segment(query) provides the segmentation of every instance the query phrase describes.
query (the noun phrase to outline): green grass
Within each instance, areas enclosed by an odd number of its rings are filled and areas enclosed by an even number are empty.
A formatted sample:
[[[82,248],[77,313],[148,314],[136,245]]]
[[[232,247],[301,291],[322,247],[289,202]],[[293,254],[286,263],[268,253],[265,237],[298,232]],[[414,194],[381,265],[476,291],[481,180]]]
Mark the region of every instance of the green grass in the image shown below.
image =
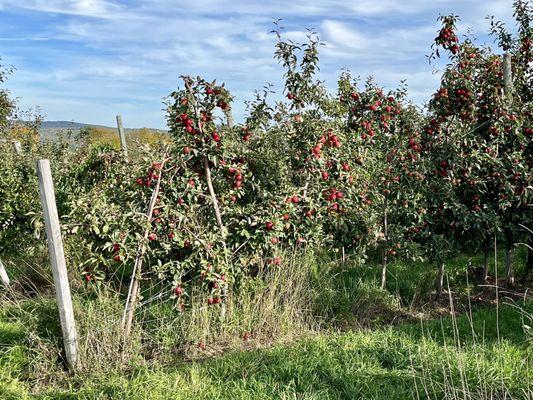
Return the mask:
[[[76,294],[74,301],[80,334],[84,342],[82,355],[90,360],[82,371],[71,376],[62,370],[60,359],[61,340],[55,301],[49,297],[39,297],[0,306],[0,399],[154,399],[448,399],[533,399],[533,346],[526,325],[532,326],[533,303],[515,303],[502,299],[498,308],[464,307],[468,304],[458,297],[455,304],[461,315],[426,312],[421,313],[408,307],[414,295],[429,296],[435,272],[433,266],[422,263],[397,262],[390,265],[389,292],[378,289],[379,265],[333,265],[317,256],[314,261],[306,260],[306,268],[314,271],[308,281],[290,271],[291,281],[281,274],[268,283],[251,282],[246,295],[228,307],[228,320],[217,327],[218,316],[215,308],[208,312],[178,314],[167,306],[155,305],[144,310],[145,322],[125,363],[113,363],[118,357],[120,326],[110,324],[122,311],[122,300],[112,297]],[[448,261],[449,281],[456,293],[472,291],[471,281],[467,286],[465,267],[470,257],[460,256]],[[302,303],[310,305],[310,310],[321,322],[318,329],[300,330],[305,318],[291,325],[296,316],[304,316],[298,309]],[[194,362],[170,351],[177,342],[188,340],[195,350]],[[253,329],[254,337],[249,343],[241,339],[242,329]],[[197,350],[194,341],[202,339],[209,347],[204,351]],[[284,292],[284,284],[301,282],[298,293],[293,286]],[[149,353],[147,349],[156,349],[160,354]],[[88,340],[91,329],[98,332]]]
[[[392,294],[401,307],[409,307],[412,303],[415,296],[417,300],[416,305],[420,305],[431,299],[430,293],[434,291],[437,266],[423,261],[399,260],[389,263],[388,268],[386,291],[381,294],[385,296]],[[327,272],[334,275],[325,283],[331,283],[334,299],[327,300],[335,305],[337,313],[348,304],[352,304],[362,292],[368,292],[368,296],[374,301],[379,287],[381,276],[381,270],[378,262],[345,267],[331,270]],[[445,274],[447,280],[451,288],[459,295],[465,295],[471,292],[473,288],[478,282],[474,282],[474,277],[467,275],[467,266],[469,262],[474,266],[479,268],[482,264],[483,255],[471,255],[461,254],[447,260]],[[516,275],[520,277],[523,272],[527,253],[523,245],[515,251],[514,262]],[[497,254],[498,272],[499,278],[505,277],[504,252],[500,250]],[[490,277],[494,277],[494,254],[490,254],[489,263]],[[339,291],[339,287],[344,289]]]
[[[24,327],[19,323],[10,323],[0,320],[0,399],[19,398],[15,396],[26,386],[20,381],[29,362],[27,348],[24,343],[26,338]]]
[[[4,398],[67,399],[203,399],[399,399],[424,398],[504,398],[526,399],[533,394],[533,351],[525,346],[520,311],[506,305],[500,309],[500,337],[491,329],[483,329],[484,325],[491,326],[495,323],[495,310],[481,310],[474,312],[472,325],[466,315],[454,320],[448,317],[441,320],[380,329],[372,331],[334,332],[300,340],[289,346],[276,346],[270,349],[233,352],[218,358],[172,366],[153,366],[134,369],[127,374],[87,375],[73,377],[56,387],[30,396],[30,383],[12,377],[24,370],[24,354],[15,355],[20,337],[20,328],[15,324],[2,324],[1,341],[11,340],[13,347],[3,353],[2,359],[15,356],[18,362],[1,364],[2,382],[0,392]],[[453,341],[452,326],[457,326],[458,336],[465,340]],[[6,369],[11,371],[12,380],[5,382]],[[533,304],[528,304],[527,311],[533,311]],[[473,326],[477,336],[471,335]]]

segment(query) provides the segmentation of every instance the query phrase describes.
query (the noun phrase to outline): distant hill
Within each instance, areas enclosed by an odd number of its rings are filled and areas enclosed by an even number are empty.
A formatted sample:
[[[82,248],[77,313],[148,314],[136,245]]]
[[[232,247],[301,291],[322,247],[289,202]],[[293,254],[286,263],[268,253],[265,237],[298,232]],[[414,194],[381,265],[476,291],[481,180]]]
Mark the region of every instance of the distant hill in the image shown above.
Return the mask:
[[[42,139],[53,140],[64,134],[69,130],[76,131],[86,127],[93,127],[116,130],[116,126],[112,127],[102,125],[90,124],[81,123],[73,121],[42,121],[40,129],[40,134]],[[132,132],[138,131],[143,128],[125,128],[125,134]],[[150,130],[156,132],[163,133],[168,132],[160,129],[148,128]]]
[[[41,124],[41,128],[46,129],[54,128],[55,129],[77,129],[89,126],[96,126],[94,125],[88,124],[71,121],[43,121]]]

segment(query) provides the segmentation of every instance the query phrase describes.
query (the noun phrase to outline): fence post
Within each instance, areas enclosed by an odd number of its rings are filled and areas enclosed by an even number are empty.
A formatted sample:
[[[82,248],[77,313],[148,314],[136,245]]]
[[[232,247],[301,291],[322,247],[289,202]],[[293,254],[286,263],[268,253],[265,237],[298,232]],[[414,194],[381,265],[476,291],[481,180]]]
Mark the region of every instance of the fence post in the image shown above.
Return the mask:
[[[1,260],[0,261],[0,279],[2,282],[5,288],[8,289],[10,288],[10,280],[6,270]]]
[[[512,66],[512,56],[509,52],[505,52],[503,56],[503,62],[504,92],[505,96],[510,100],[512,100],[513,90]]]
[[[61,326],[66,357],[69,368],[74,369],[77,363],[77,335],[74,318],[72,302],[65,260],[61,233],[55,199],[55,197],[49,159],[37,160],[37,169],[40,197],[44,216],[48,248],[49,252],[57,301],[59,310]]]
[[[124,129],[123,126],[122,119],[121,115],[117,115],[116,118],[117,122],[117,126],[119,134],[121,146],[121,148],[123,152],[127,159],[127,147]]]
[[[13,141],[13,147],[17,155],[21,155],[22,151],[22,147],[20,142],[18,141]]]
[[[229,129],[232,129],[234,125],[234,122],[232,110],[230,106],[228,105],[227,109],[224,112],[224,113],[226,117],[226,124]]]

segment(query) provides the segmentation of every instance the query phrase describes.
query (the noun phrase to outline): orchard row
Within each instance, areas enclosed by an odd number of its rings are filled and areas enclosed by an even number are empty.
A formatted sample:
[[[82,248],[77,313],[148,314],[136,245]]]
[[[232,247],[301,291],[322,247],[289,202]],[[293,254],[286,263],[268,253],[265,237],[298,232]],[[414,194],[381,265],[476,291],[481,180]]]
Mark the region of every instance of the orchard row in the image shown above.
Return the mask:
[[[438,268],[436,293],[441,292],[445,258],[454,252],[467,249],[487,252],[494,239],[503,240],[508,254],[508,282],[513,283],[512,251],[517,242],[527,240],[527,227],[531,228],[532,98],[531,8],[519,1],[514,5],[518,31],[513,37],[495,22],[492,32],[512,62],[506,66],[501,56],[467,38],[460,41],[454,15],[442,18],[443,26],[436,37],[433,56],[440,57],[439,51],[447,52],[449,61],[442,74],[441,84],[423,112],[407,101],[405,88],[386,92],[370,79],[362,86],[347,73],[340,75],[337,93],[330,93],[317,77],[319,38],[311,32],[305,44],[284,41],[279,34],[275,55],[284,69],[286,101],[270,104],[268,90],[257,93],[242,124],[234,125],[231,110],[233,98],[225,86],[199,78],[183,77],[183,88],[169,95],[167,118],[172,144],[158,147],[141,146],[127,161],[119,152],[104,147],[82,146],[77,149],[54,149],[58,172],[59,208],[65,216],[66,242],[74,260],[81,265],[86,283],[111,282],[129,272],[139,255],[146,260],[142,278],[168,283],[179,310],[187,306],[192,288],[203,288],[208,305],[223,304],[230,286],[261,269],[283,268],[284,254],[296,248],[325,248],[363,259],[378,253],[383,265],[382,284],[385,288],[388,261],[396,257],[422,256],[433,261]],[[30,174],[30,163],[12,156],[11,177],[2,176],[2,193],[8,201],[2,204],[0,242],[6,245],[23,232],[36,228],[28,212],[36,205],[20,192]],[[152,195],[155,207],[145,213]]]

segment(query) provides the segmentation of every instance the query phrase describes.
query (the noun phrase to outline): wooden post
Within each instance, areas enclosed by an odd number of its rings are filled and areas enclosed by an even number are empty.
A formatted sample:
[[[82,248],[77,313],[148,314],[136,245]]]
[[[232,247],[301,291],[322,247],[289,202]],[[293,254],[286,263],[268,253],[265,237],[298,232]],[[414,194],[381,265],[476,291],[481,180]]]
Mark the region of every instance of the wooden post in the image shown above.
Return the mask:
[[[506,52],[503,57],[504,92],[504,93],[508,100],[512,100],[513,90],[512,66],[512,57],[510,53]]]
[[[48,248],[50,257],[56,295],[59,311],[61,326],[66,357],[69,368],[74,369],[77,364],[77,335],[74,318],[73,309],[66,266],[61,233],[56,205],[52,178],[49,159],[37,160],[37,169],[40,197],[44,216]]]
[[[234,121],[231,107],[228,104],[228,106],[224,112],[224,113],[226,117],[227,124],[226,124],[229,129],[232,129],[234,125]]]
[[[123,126],[121,114],[116,116],[118,130],[120,139],[121,147],[121,148],[123,152],[127,159],[127,147],[124,129]]]
[[[387,254],[387,249],[385,248],[383,249],[382,262],[381,285],[381,290],[385,290],[386,286],[387,270],[387,261],[388,263]],[[385,197],[383,208],[383,230],[385,243],[385,247],[388,246],[388,232],[387,209],[387,197]]]
[[[20,142],[18,141],[13,141],[13,147],[17,155],[21,155],[22,153],[22,147]]]
[[[8,276],[5,268],[1,260],[0,261],[0,279],[2,282],[5,288],[8,289],[10,288],[10,280]]]

